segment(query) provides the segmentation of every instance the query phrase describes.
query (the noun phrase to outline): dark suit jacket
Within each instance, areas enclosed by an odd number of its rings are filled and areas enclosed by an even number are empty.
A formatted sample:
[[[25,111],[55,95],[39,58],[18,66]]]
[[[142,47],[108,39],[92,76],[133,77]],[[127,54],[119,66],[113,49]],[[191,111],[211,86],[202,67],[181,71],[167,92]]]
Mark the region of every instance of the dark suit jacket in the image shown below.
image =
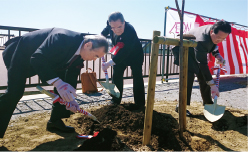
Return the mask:
[[[196,41],[198,43],[196,48],[189,48],[188,66],[188,70],[195,73],[198,73],[200,68],[204,76],[206,81],[208,81],[212,80],[212,76],[209,69],[208,64],[207,54],[210,53],[215,56],[215,55],[220,52],[218,51],[213,52],[216,46],[217,45],[213,43],[210,36],[210,32],[212,25],[204,25],[206,26],[202,26],[189,31],[188,34],[191,34],[195,36],[196,38],[195,42]],[[177,46],[172,49],[172,50],[175,57],[175,64],[179,65],[179,46]]]
[[[124,43],[124,47],[121,49],[119,51],[112,59],[116,64],[121,63],[127,65],[138,64],[138,63],[142,64],[144,56],[142,46],[139,39],[133,26],[127,22],[125,22],[125,26],[124,31],[122,35],[118,36],[116,40],[113,32],[108,22],[107,21],[107,26],[105,27],[101,33],[104,36],[110,35],[111,40],[113,45],[115,45],[119,42],[123,42]]]
[[[3,53],[3,58],[8,70],[8,75],[24,74],[28,77],[33,75],[38,74],[43,83],[58,76],[58,72],[62,70],[67,70],[68,74],[68,77],[74,76],[75,78],[74,84],[77,80],[77,77],[81,68],[76,68],[76,67],[83,64],[83,59],[80,58],[74,62],[70,67],[67,67],[69,63],[68,62],[75,53],[79,47],[84,38],[83,34],[68,30],[59,28],[51,28],[47,29],[43,29],[28,33],[18,38],[12,39],[7,42],[5,51]],[[15,43],[16,47],[9,48],[9,44],[10,46]]]

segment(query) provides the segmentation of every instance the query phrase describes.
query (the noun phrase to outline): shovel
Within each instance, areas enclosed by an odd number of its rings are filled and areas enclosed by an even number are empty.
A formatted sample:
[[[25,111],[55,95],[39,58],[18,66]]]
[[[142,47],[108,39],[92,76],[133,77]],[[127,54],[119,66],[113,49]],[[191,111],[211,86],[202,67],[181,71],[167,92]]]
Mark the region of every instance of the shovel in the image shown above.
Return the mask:
[[[220,119],[224,114],[225,110],[225,106],[217,105],[217,96],[215,96],[214,100],[214,104],[205,104],[203,113],[204,113],[205,118],[211,122],[214,122]],[[217,70],[216,85],[218,88],[219,86],[219,82],[220,72],[220,68],[219,66],[215,66],[217,67],[212,70],[218,69]]]
[[[56,94],[52,92],[48,91],[44,89],[40,86],[39,85],[35,87],[40,91],[40,92],[45,94],[52,98],[53,104],[57,102],[61,103],[60,104],[64,105],[69,108],[69,107],[73,106],[68,102],[67,102],[62,99]],[[77,111],[87,116],[93,120],[94,121],[100,124],[100,123],[95,116],[88,112],[84,110],[80,109],[81,110]]]
[[[109,83],[109,79],[108,74],[106,69],[104,72],[105,74],[106,82],[100,82],[102,86],[106,89],[107,93],[111,95],[109,96],[113,96],[117,98],[121,97],[120,96],[120,93],[118,89],[115,85],[116,84]],[[103,56],[102,59],[102,63],[105,64],[105,60]]]

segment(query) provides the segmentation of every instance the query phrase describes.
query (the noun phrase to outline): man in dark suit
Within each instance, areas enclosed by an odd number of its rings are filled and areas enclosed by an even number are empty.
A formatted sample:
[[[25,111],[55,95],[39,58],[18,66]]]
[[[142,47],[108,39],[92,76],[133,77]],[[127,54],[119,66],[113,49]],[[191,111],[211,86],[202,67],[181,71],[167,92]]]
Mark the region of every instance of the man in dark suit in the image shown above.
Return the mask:
[[[223,41],[231,32],[231,27],[229,23],[224,21],[219,21],[212,25],[207,25],[203,26],[190,30],[187,34],[195,36],[197,44],[197,48],[189,48],[188,61],[188,70],[187,101],[187,105],[190,105],[190,102],[193,84],[195,76],[196,75],[198,79],[200,88],[201,95],[203,100],[203,105],[208,104],[213,104],[212,98],[219,95],[219,91],[215,84],[209,69],[208,65],[208,61],[207,57],[208,53],[212,53],[212,54],[217,60],[217,64],[224,64],[225,60],[223,58],[220,54],[218,50],[217,44]],[[179,65],[179,47],[177,46],[172,49],[175,59],[174,64]],[[187,110],[187,116],[193,115]],[[176,107],[176,112],[178,112],[178,104]]]
[[[73,132],[75,131],[73,127],[66,126],[61,119],[70,117],[71,111],[76,112],[79,108],[78,104],[75,100],[76,93],[77,78],[85,60],[95,60],[103,56],[108,50],[108,43],[105,37],[98,35],[91,35],[85,36],[84,34],[64,29],[56,28],[51,28],[47,29],[43,29],[28,33],[22,36],[11,39],[5,43],[6,48],[3,52],[3,56],[4,62],[8,71],[8,87],[5,94],[0,97],[0,138],[3,138],[12,114],[18,102],[23,95],[25,87],[26,79],[37,74],[43,83],[53,84],[55,93],[60,95],[63,100],[70,102],[73,106],[68,109],[63,105],[61,105],[57,102],[53,106],[50,119],[47,124],[47,130],[57,129],[63,132]]]
[[[125,70],[127,66],[131,67],[133,78],[133,88],[135,105],[141,107],[145,105],[145,98],[144,83],[142,73],[142,67],[143,61],[144,56],[142,46],[138,38],[135,30],[133,26],[127,22],[125,22],[123,15],[119,12],[114,12],[109,15],[109,17],[107,22],[107,26],[102,30],[101,34],[106,37],[106,36],[110,35],[113,44],[115,49],[112,53],[113,55],[112,59],[107,62],[104,66],[102,66],[103,71],[107,69],[113,65],[113,82],[120,91],[120,98],[112,97],[112,103],[116,104],[120,104],[122,98],[123,88],[123,75]]]

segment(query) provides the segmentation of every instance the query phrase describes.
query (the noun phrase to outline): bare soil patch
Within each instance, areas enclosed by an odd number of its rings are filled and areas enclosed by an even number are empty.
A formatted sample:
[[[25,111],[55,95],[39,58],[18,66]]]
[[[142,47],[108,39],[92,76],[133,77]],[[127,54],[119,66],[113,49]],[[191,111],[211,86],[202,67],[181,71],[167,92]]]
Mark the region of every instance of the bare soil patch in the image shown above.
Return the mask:
[[[17,119],[11,121],[4,138],[0,140],[0,151],[67,151],[78,150],[82,151],[86,150],[103,151],[101,150],[130,151],[169,151],[167,150],[179,151],[247,151],[248,147],[247,143],[248,139],[247,134],[247,110],[241,110],[227,107],[224,116],[216,122],[212,123],[206,120],[203,114],[203,106],[198,102],[193,102],[188,108],[194,116],[186,118],[187,122],[187,127],[184,133],[184,139],[179,138],[178,121],[178,113],[174,112],[177,101],[172,102],[162,101],[157,101],[154,105],[151,139],[150,145],[146,146],[142,146],[145,109],[137,109],[131,104],[124,104],[117,106],[104,106],[90,109],[86,109],[97,117],[101,124],[96,124],[85,116],[79,113],[73,114],[70,118],[64,119],[65,124],[75,127],[76,133],[69,133],[52,132],[46,131],[46,124],[50,116],[49,112],[42,112],[23,115]],[[96,131],[100,132],[97,136],[87,140],[75,138],[79,134],[86,134],[91,135]]]

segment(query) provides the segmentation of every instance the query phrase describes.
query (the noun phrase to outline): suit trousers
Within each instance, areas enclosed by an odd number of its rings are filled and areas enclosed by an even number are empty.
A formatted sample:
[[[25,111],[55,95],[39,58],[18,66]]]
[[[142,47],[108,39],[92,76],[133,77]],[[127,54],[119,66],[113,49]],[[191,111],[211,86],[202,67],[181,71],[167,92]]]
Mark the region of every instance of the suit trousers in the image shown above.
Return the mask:
[[[143,77],[142,72],[142,63],[140,64],[134,64],[130,65],[131,71],[132,69],[133,81],[133,88],[134,100],[135,104],[141,105],[141,106],[145,105],[145,94]],[[119,103],[121,102],[123,91],[123,75],[125,70],[127,66],[125,64],[119,63],[121,64],[114,65],[113,68],[114,72],[113,73],[113,82],[119,90],[120,92],[120,97],[118,98],[113,97],[114,102]]]
[[[208,104],[213,104],[213,102],[211,96],[211,89],[209,85],[207,85],[206,81],[200,69],[199,68],[199,72],[200,73],[196,74],[199,84],[201,94],[203,101],[203,105]],[[193,82],[194,82],[195,74],[194,72],[188,71],[188,76],[187,80],[188,78],[187,91],[187,105],[190,105],[191,96],[192,92]]]
[[[21,49],[20,44],[19,45],[16,41],[15,43],[11,44],[6,47],[6,49],[16,49],[15,51],[11,50],[9,50],[14,52],[14,54],[12,58],[11,63],[6,65],[6,67],[8,71],[8,86],[6,92],[1,96],[0,97],[0,138],[3,138],[7,128],[12,115],[15,109],[17,104],[22,97],[25,89],[26,79],[31,76],[35,75],[35,71],[30,67],[25,65],[30,65],[25,62],[30,62],[28,61],[30,60],[26,61],[22,56],[26,54],[21,52],[24,52],[20,50],[24,49],[22,47]],[[50,121],[51,120],[55,120],[63,118],[67,118],[70,117],[70,111],[66,110],[65,106],[58,103],[57,103],[53,105],[53,107]],[[65,76],[65,71],[59,74],[63,80]],[[4,62],[7,63],[9,62]]]

